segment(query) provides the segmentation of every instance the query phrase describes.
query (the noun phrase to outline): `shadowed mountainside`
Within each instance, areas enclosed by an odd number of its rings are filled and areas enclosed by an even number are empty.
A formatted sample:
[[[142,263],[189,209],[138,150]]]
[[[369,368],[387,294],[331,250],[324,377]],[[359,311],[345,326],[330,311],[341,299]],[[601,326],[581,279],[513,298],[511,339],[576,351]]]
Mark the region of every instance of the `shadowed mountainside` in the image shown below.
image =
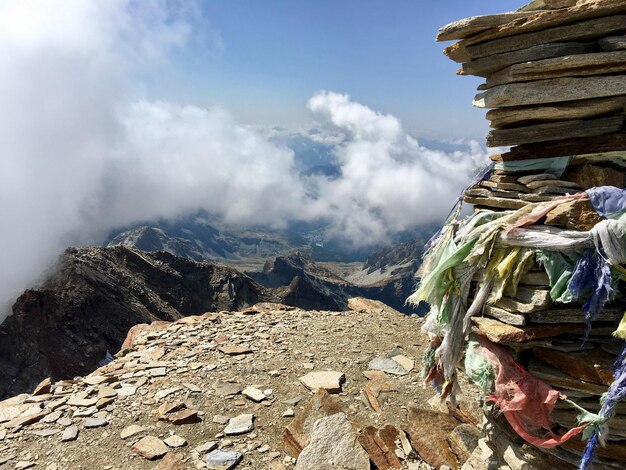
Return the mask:
[[[13,305],[13,312],[0,327],[0,397],[27,389],[46,376],[65,378],[88,373],[109,355],[119,349],[130,327],[139,323],[149,323],[156,320],[174,321],[182,317],[207,311],[238,310],[254,304],[259,301],[273,299],[270,292],[245,275],[231,268],[204,263],[197,263],[162,252],[150,253],[118,246],[113,248],[70,248],[62,256],[56,269],[39,288],[26,290]]]

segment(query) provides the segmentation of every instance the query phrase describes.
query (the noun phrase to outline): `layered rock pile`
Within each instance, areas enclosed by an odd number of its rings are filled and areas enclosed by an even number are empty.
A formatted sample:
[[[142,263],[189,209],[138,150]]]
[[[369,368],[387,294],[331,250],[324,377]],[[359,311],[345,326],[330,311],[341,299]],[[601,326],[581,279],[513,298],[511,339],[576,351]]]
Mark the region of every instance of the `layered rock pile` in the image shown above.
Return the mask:
[[[439,33],[439,40],[462,39],[445,49],[445,53],[453,60],[462,63],[461,74],[487,78],[474,101],[475,106],[491,109],[487,115],[493,129],[486,138],[489,146],[522,145],[548,141],[556,142],[549,147],[558,153],[559,145],[574,143],[580,146],[577,152],[567,149],[563,155],[623,149],[626,141],[623,131],[626,97],[626,6],[624,2],[608,0],[572,1],[558,3],[566,7],[542,12],[548,2],[533,2],[522,12],[517,12],[511,22],[511,14],[463,20],[445,27]],[[547,156],[536,151],[532,158]],[[597,142],[604,143],[598,148]]]
[[[412,301],[427,300],[433,306],[424,328],[433,338],[423,367],[426,378],[441,387],[443,396],[454,397],[457,365],[483,389],[490,449],[482,450],[510,468],[555,468],[588,467],[592,460],[597,468],[623,468],[626,463],[626,408],[618,403],[624,395],[624,333],[619,323],[625,311],[622,266],[626,260],[626,230],[622,217],[626,210],[624,170],[626,166],[626,35],[626,0],[536,0],[516,12],[460,20],[441,29],[438,40],[461,39],[444,51],[452,59],[463,64],[459,74],[486,77],[473,105],[487,109],[492,128],[486,140],[489,146],[514,146],[491,157],[494,163],[464,194],[464,201],[475,205],[475,211],[467,220],[452,220],[430,247],[422,270],[422,282]]]

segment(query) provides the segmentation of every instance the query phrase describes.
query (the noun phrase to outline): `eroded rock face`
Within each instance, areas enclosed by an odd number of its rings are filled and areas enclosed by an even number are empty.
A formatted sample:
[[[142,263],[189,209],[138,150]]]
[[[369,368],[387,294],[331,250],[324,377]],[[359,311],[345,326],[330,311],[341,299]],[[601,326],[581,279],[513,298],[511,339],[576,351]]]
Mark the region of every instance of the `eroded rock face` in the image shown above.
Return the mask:
[[[94,369],[109,354],[115,354],[122,344],[128,331],[133,325],[161,320],[172,321],[184,316],[201,314],[207,311],[238,310],[268,298],[268,291],[243,274],[226,267],[194,262],[165,253],[147,253],[119,246],[111,248],[96,248],[68,249],[61,258],[55,271],[40,288],[25,291],[13,305],[13,313],[0,327],[0,397],[31,390],[42,379],[48,376],[58,379],[82,375]]]

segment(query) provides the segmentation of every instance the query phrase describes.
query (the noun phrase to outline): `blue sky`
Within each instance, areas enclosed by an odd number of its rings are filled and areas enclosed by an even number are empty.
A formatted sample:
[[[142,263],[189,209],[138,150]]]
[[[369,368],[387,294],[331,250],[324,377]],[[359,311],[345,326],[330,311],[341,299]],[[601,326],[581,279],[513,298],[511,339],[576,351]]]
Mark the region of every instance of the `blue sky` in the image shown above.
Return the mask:
[[[230,110],[241,123],[269,126],[306,127],[312,121],[305,105],[309,97],[318,90],[329,90],[348,94],[355,100],[381,112],[396,115],[413,136],[439,139],[475,138],[482,141],[487,129],[484,113],[471,107],[471,100],[480,81],[473,77],[459,77],[454,73],[459,66],[442,55],[446,43],[435,43],[435,33],[440,26],[464,17],[515,10],[522,2],[471,0],[393,0],[389,1],[353,0],[331,1],[255,0],[203,1],[203,20],[199,27],[205,34],[179,61],[177,69],[164,74],[154,84],[157,95],[196,105],[209,106],[220,105]]]

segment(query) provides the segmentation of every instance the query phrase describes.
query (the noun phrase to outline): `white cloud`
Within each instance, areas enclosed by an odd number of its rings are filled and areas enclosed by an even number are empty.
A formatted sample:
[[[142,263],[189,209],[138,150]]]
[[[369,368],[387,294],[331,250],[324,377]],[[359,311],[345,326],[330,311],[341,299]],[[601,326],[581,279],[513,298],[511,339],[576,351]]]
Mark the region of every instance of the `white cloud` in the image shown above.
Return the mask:
[[[335,235],[350,239],[356,246],[373,241],[385,239],[391,234],[424,224],[438,221],[449,209],[451,204],[479,166],[485,163],[485,153],[476,142],[469,142],[466,152],[455,152],[447,153],[423,147],[404,131],[399,120],[391,115],[382,115],[361,104],[351,101],[348,95],[320,91],[308,101],[309,108],[326,122],[346,133],[346,140],[335,149],[342,168],[342,176],[337,179],[322,179],[318,181],[320,198],[315,204],[316,214],[331,219]]]
[[[333,235],[349,239],[356,245],[385,239],[388,234],[441,218],[483,154],[476,144],[468,152],[446,153],[421,147],[393,116],[384,116],[337,93],[317,93],[308,104],[326,131],[311,133],[312,141],[334,143],[341,168],[340,178],[301,177],[295,167],[294,152],[257,130],[238,125],[228,111],[147,100],[141,97],[142,80],[168,63],[171,53],[183,50],[195,34],[194,25],[200,20],[198,7],[186,2],[111,0],[76,0],[59,3],[45,0],[21,0],[17,2],[0,1],[0,145],[0,216],[4,227],[0,232],[0,300],[15,297],[69,245],[99,243],[111,228],[158,217],[169,218],[204,209],[232,223],[283,226],[288,220],[321,218],[330,221]],[[219,36],[211,33],[217,50],[221,48]]]

